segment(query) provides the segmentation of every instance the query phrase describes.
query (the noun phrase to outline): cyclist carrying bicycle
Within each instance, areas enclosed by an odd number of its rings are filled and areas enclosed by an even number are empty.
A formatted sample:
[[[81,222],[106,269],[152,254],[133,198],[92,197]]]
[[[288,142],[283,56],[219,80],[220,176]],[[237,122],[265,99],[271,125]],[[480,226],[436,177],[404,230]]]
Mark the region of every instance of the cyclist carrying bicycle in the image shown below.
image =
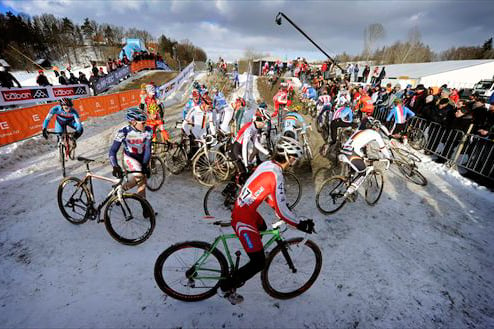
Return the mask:
[[[63,98],[59,100],[59,104],[51,108],[43,123],[42,130],[42,134],[45,139],[48,139],[48,133],[47,128],[53,116],[55,116],[55,132],[60,139],[61,134],[65,132],[68,125],[75,130],[74,139],[78,139],[83,133],[83,129],[78,112],[73,108],[73,103],[71,99],[67,98]]]
[[[124,191],[130,189],[137,185],[137,193],[145,198],[146,196],[146,177],[150,176],[149,162],[151,157],[151,150],[152,128],[146,125],[147,116],[138,108],[132,107],[127,109],[126,118],[128,125],[122,128],[117,132],[112,145],[109,151],[109,158],[113,169],[112,173],[115,178],[123,178],[123,171],[118,162],[117,155],[121,145],[123,144],[124,150],[124,162],[129,171],[136,172],[132,174],[130,179],[123,187]],[[151,214],[143,213],[144,217],[148,218]]]
[[[232,304],[243,302],[243,297],[236,293],[236,288],[240,287],[248,280],[265,267],[265,255],[260,231],[266,230],[267,226],[263,219],[257,211],[258,206],[265,201],[273,208],[278,217],[290,225],[306,233],[312,233],[315,225],[311,219],[303,219],[292,212],[287,206],[285,194],[283,171],[289,167],[294,165],[296,161],[302,157],[302,148],[296,140],[288,137],[281,137],[275,148],[275,153],[272,160],[265,161],[258,167],[245,183],[234,205],[231,224],[243,247],[249,257],[250,261],[233,274],[231,278],[223,280],[219,285],[225,296]]]
[[[266,155],[269,155],[269,151],[264,148],[260,140],[262,129],[266,126],[266,122],[271,119],[266,109],[259,107],[253,120],[245,124],[238,132],[231,149],[230,156],[236,163],[239,170],[239,183],[243,184],[248,176],[249,159],[252,159],[256,154],[259,151]],[[251,142],[254,147],[249,155],[249,145]]]
[[[363,130],[359,130],[352,134],[342,147],[339,160],[345,163],[349,164],[350,168],[357,174],[346,193],[349,195],[356,191],[371,171],[369,167],[367,167],[363,159],[365,156],[365,147],[372,142],[376,142],[385,158],[391,161],[392,156],[379,132],[373,129],[367,129]],[[387,133],[387,129],[378,123],[377,129],[383,130],[383,133]]]
[[[394,106],[386,118],[386,121],[389,122],[393,117],[394,121],[394,124],[390,132],[394,138],[400,138],[401,134],[405,127],[407,119],[415,116],[415,113],[413,112],[407,107],[403,105],[401,99],[395,98],[393,102]]]

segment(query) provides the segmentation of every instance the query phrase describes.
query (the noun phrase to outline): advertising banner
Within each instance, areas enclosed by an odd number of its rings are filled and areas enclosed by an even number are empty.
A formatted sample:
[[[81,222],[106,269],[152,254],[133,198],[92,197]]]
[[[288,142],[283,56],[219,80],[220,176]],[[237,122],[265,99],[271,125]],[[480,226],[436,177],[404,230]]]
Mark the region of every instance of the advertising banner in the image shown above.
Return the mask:
[[[44,101],[54,101],[64,97],[73,98],[90,95],[88,86],[83,84],[79,84],[75,85],[52,86],[40,87],[7,88],[0,88],[0,106],[16,105],[21,104],[34,103]]]
[[[139,60],[139,61],[131,63],[131,69],[132,73],[133,73],[146,69],[152,69],[156,68],[156,65],[155,60]]]
[[[94,85],[94,90],[95,94],[99,94],[104,91],[108,89],[113,85],[115,85],[119,83],[121,79],[123,79],[131,74],[131,71],[129,66],[124,66],[120,68],[119,68],[115,71],[111,72],[105,76],[98,79]]]
[[[179,88],[180,88],[181,84],[194,72],[194,63],[192,62],[173,79],[158,88],[161,100],[162,99],[163,99],[172,93]]]
[[[172,70],[168,65],[161,61],[157,61],[156,64],[156,68],[159,69],[167,71],[172,71]]]

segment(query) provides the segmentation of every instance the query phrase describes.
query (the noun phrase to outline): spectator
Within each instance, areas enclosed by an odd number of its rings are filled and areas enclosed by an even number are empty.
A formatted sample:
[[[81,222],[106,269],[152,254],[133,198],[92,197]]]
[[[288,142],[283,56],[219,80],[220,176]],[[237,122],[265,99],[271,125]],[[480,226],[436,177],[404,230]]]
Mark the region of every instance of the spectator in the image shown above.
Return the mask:
[[[62,85],[68,85],[69,83],[65,73],[65,71],[61,71],[60,74],[59,79],[59,83]]]
[[[94,95],[95,93],[94,91],[95,85],[98,79],[98,75],[91,74],[89,81],[89,85],[93,90]]]
[[[60,76],[59,72],[59,68],[57,66],[53,66],[53,70],[56,78],[58,78]]]
[[[354,69],[353,67],[354,77],[354,81],[357,82],[358,82],[358,78],[359,68],[358,64],[355,64]]]
[[[369,65],[366,65],[363,72],[362,82],[367,83],[368,76],[370,72],[370,68]]]
[[[87,78],[83,72],[79,71],[79,79],[78,79],[80,84],[85,84],[89,86],[90,83]]]
[[[448,128],[453,129],[457,129],[462,131],[466,133],[470,125],[473,121],[472,110],[468,109],[464,101],[460,100],[455,111],[451,111],[448,124]]]
[[[130,63],[130,62],[127,56],[124,54],[122,60],[124,65],[129,65]]]
[[[68,82],[70,83],[68,84],[78,84],[79,82],[77,77],[75,77],[75,76],[71,71]]]
[[[410,103],[410,107],[411,109],[417,116],[422,117],[422,112],[425,105],[425,101],[427,96],[426,88],[422,85],[424,84],[419,84],[415,89],[415,90],[414,94]]]
[[[371,78],[371,82],[369,82],[373,85],[375,85],[375,83],[379,75],[379,68],[377,65],[374,69],[373,74]]]
[[[448,118],[449,118],[451,114],[450,112],[454,112],[454,108],[450,103],[448,98],[441,98],[437,104],[437,108],[432,114],[431,120],[444,126],[447,124]]]
[[[99,73],[98,70],[97,65],[96,67],[96,62],[94,61],[91,62],[92,68],[92,74],[96,77],[97,77]]]
[[[116,71],[118,68],[118,64],[116,60],[115,58],[112,62],[111,68],[112,66],[112,71]]]
[[[51,85],[48,80],[46,76],[45,77],[44,72],[43,70],[39,70],[38,73],[39,73],[37,77],[36,81],[39,86],[51,86]]]
[[[0,65],[0,85],[1,87],[10,88],[14,87],[14,81],[18,86],[18,88],[22,88],[21,85],[15,77],[9,72],[8,71],[8,67],[3,67],[5,66]]]
[[[379,74],[379,75],[376,82],[377,85],[380,85],[381,82],[384,78],[386,76],[385,67],[383,67],[380,73]]]
[[[98,75],[101,77],[107,76],[106,75],[104,72],[103,67],[100,67],[99,70]]]
[[[109,57],[106,65],[106,69],[108,73],[112,72],[113,70],[113,62],[111,58],[110,59]]]

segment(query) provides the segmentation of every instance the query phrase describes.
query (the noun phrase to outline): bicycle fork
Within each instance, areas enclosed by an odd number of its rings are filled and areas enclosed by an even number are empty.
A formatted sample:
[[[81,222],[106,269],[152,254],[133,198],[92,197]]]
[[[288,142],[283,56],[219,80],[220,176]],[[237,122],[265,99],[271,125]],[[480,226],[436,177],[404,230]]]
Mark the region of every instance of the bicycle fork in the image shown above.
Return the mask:
[[[276,242],[281,248],[282,255],[284,256],[288,266],[292,272],[292,273],[296,273],[297,271],[289,253],[288,252],[287,244],[285,241],[281,240],[276,240]]]

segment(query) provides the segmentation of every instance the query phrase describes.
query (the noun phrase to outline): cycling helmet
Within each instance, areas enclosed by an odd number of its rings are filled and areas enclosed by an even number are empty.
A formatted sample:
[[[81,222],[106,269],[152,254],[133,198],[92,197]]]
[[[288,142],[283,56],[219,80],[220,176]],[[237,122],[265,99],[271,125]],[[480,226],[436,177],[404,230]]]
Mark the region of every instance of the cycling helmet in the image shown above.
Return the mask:
[[[146,87],[146,92],[149,94],[154,94],[156,93],[156,89],[154,85],[150,84],[149,83]]]
[[[256,120],[254,121],[266,121],[270,119],[270,115],[268,111],[264,108],[262,107],[258,107],[255,117],[256,117]]]
[[[59,101],[60,105],[63,106],[73,106],[73,103],[71,99],[69,98],[61,98]]]
[[[292,156],[298,159],[302,157],[303,153],[302,148],[297,140],[294,139],[286,136],[281,136],[277,143],[275,147],[276,153],[284,155],[288,162],[288,156]]]
[[[201,88],[200,87],[200,85],[198,81],[194,81],[193,83],[193,87],[197,89]]]
[[[378,120],[373,120],[372,123],[372,127],[380,132],[386,136],[389,136],[390,134],[389,130]]]
[[[127,121],[146,121],[147,119],[146,115],[143,111],[136,107],[132,107],[127,109],[126,118]]]

